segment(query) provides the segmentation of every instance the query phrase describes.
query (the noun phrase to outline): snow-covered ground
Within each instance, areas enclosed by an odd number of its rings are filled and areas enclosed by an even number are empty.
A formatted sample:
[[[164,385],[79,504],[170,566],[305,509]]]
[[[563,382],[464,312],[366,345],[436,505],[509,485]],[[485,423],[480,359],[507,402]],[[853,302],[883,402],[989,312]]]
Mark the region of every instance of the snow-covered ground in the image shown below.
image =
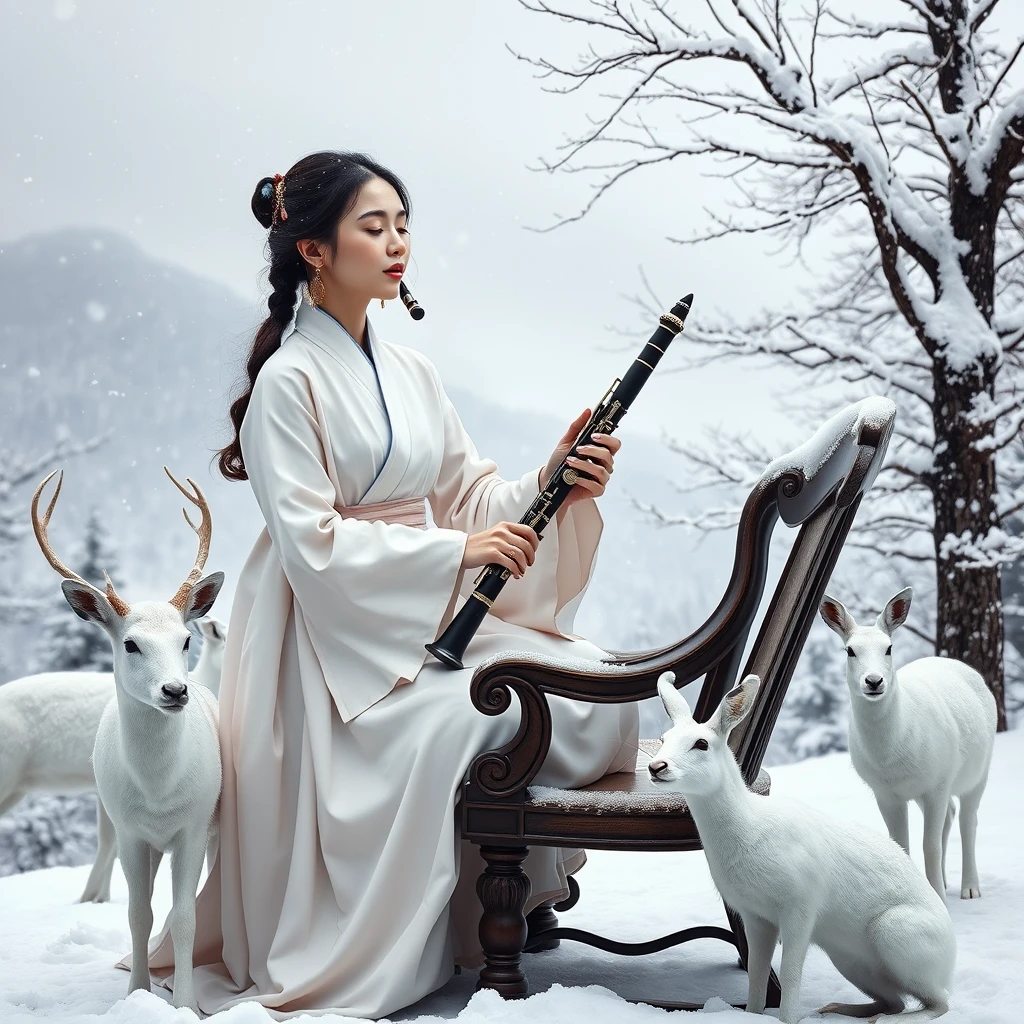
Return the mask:
[[[52,868],[0,879],[0,1022],[22,1024],[44,1017],[72,1024],[184,1024],[195,1017],[188,1011],[173,1009],[161,994],[136,993],[126,1000],[127,974],[114,969],[113,963],[129,948],[124,879],[116,870],[112,904],[76,905],[88,868]],[[393,1018],[423,1024],[457,1016],[461,1024],[540,1024],[586,1020],[591,1024],[636,1024],[667,1019],[665,1011],[625,1000],[646,998],[703,1002],[718,1024],[735,1024],[756,1019],[728,1006],[745,999],[746,979],[726,945],[709,939],[647,958],[619,958],[565,941],[558,950],[524,958],[534,995],[524,1001],[504,1002],[491,992],[474,995],[475,973],[457,975],[446,987]],[[949,842],[950,911],[957,929],[959,952],[949,1023],[1008,1024],[1020,1021],[1024,1006],[1024,800],[1024,729],[998,736],[990,784],[981,808],[978,853],[983,899],[969,902],[959,900],[960,846],[956,828]],[[635,942],[697,923],[723,924],[724,916],[701,854],[630,854],[598,852],[579,875],[584,898],[562,921]],[[832,813],[884,832],[870,792],[854,773],[844,753],[774,769],[773,792],[797,797]],[[814,1008],[832,1000],[860,999],[819,951],[812,951],[804,976],[802,1003],[808,1019],[838,1021],[848,1018],[814,1016]],[[212,1018],[220,1024],[256,1024],[270,1019],[260,1007],[242,1005]],[[159,922],[170,904],[166,865],[157,883],[156,914]],[[911,813],[914,860],[920,865],[920,814]],[[352,1018],[316,1017],[318,1022]]]

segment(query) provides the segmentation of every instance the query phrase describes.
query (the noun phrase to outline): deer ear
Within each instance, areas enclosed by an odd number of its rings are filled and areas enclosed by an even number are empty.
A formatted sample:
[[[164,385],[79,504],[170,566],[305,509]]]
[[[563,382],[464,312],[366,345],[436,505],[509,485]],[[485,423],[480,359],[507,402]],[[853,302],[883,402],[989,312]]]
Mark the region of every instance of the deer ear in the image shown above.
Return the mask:
[[[98,623],[108,630],[122,619],[114,610],[107,598],[101,591],[89,585],[65,578],[61,585],[65,597],[71,608],[80,618]]]
[[[890,599],[885,608],[876,621],[876,626],[891,636],[894,630],[905,622],[909,613],[912,597],[912,587],[907,587]]]
[[[670,718],[674,722],[692,720],[692,715],[689,706],[685,699],[678,691],[674,685],[675,674],[671,672],[663,672],[659,678],[657,684],[658,693]]]
[[[846,641],[856,627],[855,620],[842,603],[826,594],[823,598],[819,608],[820,615],[828,626]]]
[[[736,687],[727,693],[719,706],[706,724],[710,728],[720,734],[723,738],[727,738],[732,729],[744,719],[753,706],[754,699],[760,687],[760,678],[755,675],[749,675]]]
[[[223,584],[225,576],[223,572],[215,572],[205,577],[193,586],[183,612],[183,620],[187,622],[200,618],[208,613],[215,601]]]

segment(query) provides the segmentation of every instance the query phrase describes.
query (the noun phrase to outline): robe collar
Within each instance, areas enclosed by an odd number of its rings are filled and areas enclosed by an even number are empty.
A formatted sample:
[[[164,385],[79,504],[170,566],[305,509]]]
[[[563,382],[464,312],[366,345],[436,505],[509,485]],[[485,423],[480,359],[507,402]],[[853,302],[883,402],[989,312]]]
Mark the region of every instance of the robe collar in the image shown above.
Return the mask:
[[[391,442],[387,456],[375,479],[357,504],[367,504],[413,496],[401,493],[401,484],[412,462],[412,430],[401,399],[402,380],[399,367],[387,343],[379,339],[369,319],[366,323],[370,355],[335,318],[319,309],[313,310],[304,300],[296,311],[294,330],[336,358],[350,374],[362,383],[372,399],[381,407],[376,395],[378,382],[383,400],[382,413],[390,422]]]

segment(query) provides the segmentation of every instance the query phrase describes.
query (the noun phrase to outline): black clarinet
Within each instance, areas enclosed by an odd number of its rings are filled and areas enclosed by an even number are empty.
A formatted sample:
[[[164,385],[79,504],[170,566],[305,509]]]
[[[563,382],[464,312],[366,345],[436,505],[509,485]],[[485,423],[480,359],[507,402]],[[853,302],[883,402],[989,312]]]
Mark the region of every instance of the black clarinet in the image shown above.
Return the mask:
[[[400,281],[399,291],[400,297],[413,319],[417,321],[423,319],[425,312],[403,281]]]
[[[677,302],[668,313],[661,314],[658,326],[623,377],[614,381],[574,443],[568,455],[575,455],[578,448],[590,444],[594,433],[611,434],[627,411],[673,339],[682,330],[694,296],[689,294]],[[493,563],[484,567],[475,582],[475,588],[447,628],[437,640],[426,645],[426,650],[449,668],[463,669],[462,655],[511,574],[510,570]],[[578,480],[580,472],[563,460],[519,522],[532,528],[540,536]]]

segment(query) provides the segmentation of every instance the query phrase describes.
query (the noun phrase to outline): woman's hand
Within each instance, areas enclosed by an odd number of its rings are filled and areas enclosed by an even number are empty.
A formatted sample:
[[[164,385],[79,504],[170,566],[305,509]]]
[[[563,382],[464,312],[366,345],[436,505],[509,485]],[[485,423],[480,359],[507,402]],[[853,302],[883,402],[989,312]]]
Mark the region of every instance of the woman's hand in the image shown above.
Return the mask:
[[[596,498],[604,493],[614,466],[614,456],[621,446],[621,441],[614,436],[597,433],[592,436],[593,443],[581,446],[578,450],[580,457],[568,457],[568,465],[582,474],[570,491],[559,509],[560,513],[569,506],[586,498]],[[554,472],[566,457],[577,437],[591,416],[591,410],[586,409],[571,425],[555,449],[543,471],[540,483],[543,488]]]
[[[475,568],[495,563],[511,571],[515,578],[520,578],[528,566],[533,564],[540,538],[532,527],[514,522],[502,522],[489,529],[468,537],[461,568]]]

